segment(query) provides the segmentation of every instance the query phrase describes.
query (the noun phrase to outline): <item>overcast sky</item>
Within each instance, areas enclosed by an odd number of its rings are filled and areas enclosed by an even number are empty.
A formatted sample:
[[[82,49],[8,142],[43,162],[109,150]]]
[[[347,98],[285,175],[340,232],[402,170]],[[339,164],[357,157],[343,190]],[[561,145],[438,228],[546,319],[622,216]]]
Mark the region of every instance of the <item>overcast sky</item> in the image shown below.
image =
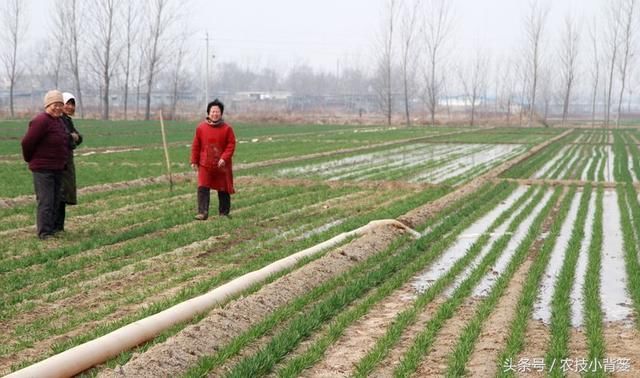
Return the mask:
[[[179,2],[186,13],[193,46],[205,50],[205,34],[209,32],[211,53],[217,62],[235,61],[250,68],[273,67],[279,69],[286,69],[297,63],[306,63],[317,69],[334,70],[340,66],[366,67],[370,61],[376,38],[380,31],[385,0],[228,0],[224,1],[208,0],[184,0]],[[478,46],[491,50],[493,56],[499,56],[504,50],[513,51],[523,40],[522,22],[531,0],[451,0],[455,21],[455,33],[452,41],[458,53],[462,55]],[[551,39],[553,34],[558,31],[563,18],[569,11],[578,19],[585,21],[601,10],[607,0],[540,0],[544,4],[548,4],[550,11],[547,37]],[[29,0],[30,40],[45,33],[52,25],[47,15],[56,2],[52,0]]]

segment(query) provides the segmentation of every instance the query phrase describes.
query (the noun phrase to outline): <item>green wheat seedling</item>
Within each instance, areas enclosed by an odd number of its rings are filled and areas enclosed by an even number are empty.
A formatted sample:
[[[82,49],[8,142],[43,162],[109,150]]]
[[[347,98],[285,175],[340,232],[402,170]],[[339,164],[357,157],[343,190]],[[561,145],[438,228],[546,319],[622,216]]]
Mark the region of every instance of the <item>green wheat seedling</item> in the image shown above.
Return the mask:
[[[509,328],[509,336],[498,360],[501,365],[506,361],[512,361],[522,349],[524,347],[527,324],[533,310],[533,306],[537,297],[541,279],[548,264],[551,252],[559,235],[562,224],[568,213],[572,199],[575,194],[575,187],[572,187],[563,200],[552,224],[551,225],[549,235],[544,241],[541,248],[528,273],[518,302],[514,311],[516,315]],[[498,375],[503,376],[511,376],[513,372],[501,366]]]
[[[567,166],[573,159],[575,154],[578,149],[578,145],[573,144],[568,149],[556,163],[551,167],[546,175],[547,178],[553,179],[557,179],[562,172],[564,172]]]
[[[588,170],[587,175],[587,180],[593,182],[595,181],[596,177],[596,169],[601,159],[601,155],[600,148],[596,146],[591,146],[591,155],[593,155],[593,160]]]
[[[195,287],[191,287],[181,292],[178,298],[187,299],[191,296],[207,291],[223,282],[247,271],[254,270],[275,259],[284,257],[289,253],[286,249],[279,252],[270,254],[264,258],[258,258],[252,261],[248,266],[223,272],[213,279],[206,280],[200,283]],[[391,207],[384,209],[384,212],[388,212],[401,214],[409,208],[415,207],[415,201],[420,201],[426,199],[435,198],[443,193],[438,190],[431,192],[427,191],[415,197]],[[83,335],[59,346],[60,349],[67,348],[92,338],[100,336],[100,333],[93,332],[89,335]],[[99,332],[107,332],[115,327],[122,325],[122,321],[103,327],[98,327]],[[163,302],[149,307],[152,309],[160,310],[174,302],[168,303]],[[370,214],[374,219],[378,216],[374,214]]]
[[[638,195],[635,189],[631,183],[617,186],[618,201],[618,205],[620,209],[623,237],[623,242],[625,254],[625,264],[628,282],[628,291],[630,294],[636,314],[640,313],[640,264],[638,260],[638,245],[640,245],[639,223],[640,218],[635,218],[640,216],[640,205],[637,199]]]
[[[302,370],[309,367],[320,359],[327,348],[339,338],[347,327],[369,311],[373,305],[407,282],[413,276],[441,255],[443,251],[453,243],[458,236],[460,232],[453,232],[433,246],[429,254],[423,256],[409,267],[405,269],[381,287],[370,297],[353,309],[340,315],[335,322],[330,325],[326,335],[312,345],[306,352],[292,360],[277,373],[280,377],[290,377],[298,375]],[[471,251],[452,267],[451,272],[433,284],[438,287],[433,292],[438,292],[444,289],[455,277],[479,252],[480,247],[476,247],[477,251]],[[471,224],[467,221],[463,223],[466,228]],[[488,238],[490,231],[482,237]],[[435,296],[426,296],[430,300]],[[519,202],[524,202],[524,195]],[[422,300],[425,306],[428,301]],[[507,196],[511,191],[503,193]],[[498,202],[493,201],[492,207]],[[476,244],[482,245],[482,241]],[[505,211],[504,216],[508,216]]]
[[[597,180],[595,181],[601,182],[605,182],[605,171],[608,171],[607,165],[608,166],[609,155],[607,151],[607,145],[603,146],[602,147],[602,152],[601,163],[598,170],[597,175]]]
[[[603,333],[603,321],[602,306],[600,294],[600,276],[603,241],[603,197],[604,189],[598,186],[596,197],[596,205],[593,223],[591,232],[592,238],[589,248],[589,253],[587,269],[583,289],[584,303],[585,329],[587,340],[589,359],[591,361],[602,361],[605,354],[605,343]],[[589,372],[585,375],[592,377],[604,377],[604,372],[601,370],[594,372]]]
[[[379,269],[380,265],[399,253],[403,253],[410,240],[407,236],[396,240],[385,250],[371,257],[337,277],[333,278],[286,305],[278,309],[262,321],[235,338],[229,343],[223,347],[214,355],[201,357],[191,369],[185,373],[185,377],[200,377],[217,368],[233,357],[239,354],[244,347],[266,335],[281,324],[294,317],[315,301],[323,300],[333,292],[354,280],[362,279],[362,276],[374,270]]]
[[[450,356],[447,371],[447,376],[457,376],[466,375],[465,366],[470,357],[483,325],[489,317],[506,289],[510,279],[517,269],[520,263],[511,265],[508,269],[510,273],[502,276],[499,282],[494,285],[494,289],[483,301],[479,306],[473,319],[471,319],[459,338],[458,342],[453,352]],[[510,268],[514,269],[511,272]]]
[[[422,253],[423,249],[427,247],[430,237],[424,237],[416,243],[416,248],[400,255],[389,264],[374,272],[365,279],[356,282],[337,293],[325,302],[318,304],[313,311],[298,318],[292,322],[290,326],[274,337],[269,344],[256,354],[239,362],[233,369],[229,376],[252,376],[256,374],[263,374],[267,372],[304,338],[308,336],[324,322],[332,318],[336,315],[351,302],[367,292],[373,287],[377,286],[389,280],[392,276]],[[442,227],[450,227],[456,224],[460,224],[460,218],[466,211],[462,209],[449,224],[443,222]],[[467,206],[467,211],[477,212],[477,206]],[[431,235],[440,235],[443,233],[435,230]]]
[[[446,288],[453,283],[455,279],[478,255],[483,248],[489,241],[491,232],[503,223],[532,196],[535,189],[532,187],[512,205],[493,221],[489,228],[468,250],[464,257],[458,260],[447,273],[437,280],[423,293],[417,298],[412,308],[406,310],[397,316],[395,320],[382,338],[380,338],[369,352],[356,366],[357,376],[364,377],[371,373],[377,364],[379,364],[397,342],[404,331],[409,325],[414,323],[419,313],[423,310],[425,306],[433,301]],[[541,199],[541,191],[535,198]]]
[[[619,132],[614,132],[614,144],[613,148],[614,156],[613,177],[616,182],[631,182],[633,181],[630,174],[628,164],[628,160],[625,145],[622,137]]]
[[[440,306],[432,319],[428,322],[405,354],[400,363],[393,372],[395,377],[405,377],[414,373],[417,369],[420,362],[435,340],[438,332],[447,320],[453,316],[456,310],[471,293],[473,289],[486,274],[488,267],[492,266],[505,248],[512,235],[508,233],[497,240],[493,245],[489,253],[485,256],[480,264],[460,285],[446,302]],[[518,246],[505,272],[497,279],[490,291],[498,298],[512,276],[525,258],[528,251],[538,234],[543,222],[549,214],[553,206],[557,201],[561,192],[561,188],[557,188],[535,219],[523,241]],[[526,209],[520,212],[509,225],[508,232],[513,232],[539,203],[541,199],[534,199]],[[497,302],[497,298],[492,300],[491,292],[486,302],[488,307],[494,307],[493,301]]]
[[[300,305],[294,304],[303,301],[305,305],[312,301],[305,296],[299,299],[290,307],[279,310],[271,317],[265,320],[234,340],[213,356],[202,357],[199,361],[187,374],[187,376],[201,376],[221,365],[230,358],[238,354],[242,348],[259,337],[263,336],[275,325],[282,319],[288,319],[299,312]],[[347,276],[335,279],[341,281],[342,283],[351,281],[357,278],[360,273],[369,269],[367,264],[373,263],[378,264],[391,253],[395,254],[402,253],[396,250],[400,247],[394,247],[384,253],[378,255],[366,264],[359,267]],[[317,289],[326,292],[334,289],[335,285],[328,288]],[[427,201],[427,198],[422,199]]]
[[[569,358],[569,351],[568,346],[572,329],[571,320],[571,302],[570,295],[573,287],[577,263],[585,234],[584,226],[585,227],[591,194],[592,190],[589,184],[584,189],[581,197],[578,211],[570,239],[568,243],[564,261],[554,288],[554,292],[551,304],[551,315],[550,330],[551,338],[545,361],[545,365],[549,367],[556,364],[563,359]],[[564,375],[558,367],[557,368],[550,371],[550,375],[557,376]]]
[[[283,222],[287,222],[291,220],[290,218],[284,217],[285,218],[280,217],[283,218],[279,220],[274,222],[272,220],[271,224],[278,225],[279,225]],[[189,235],[190,234],[187,232],[183,232],[186,230],[181,230],[180,234],[178,238],[188,235],[191,237],[195,237],[195,235]],[[138,255],[136,256],[140,256],[143,255],[142,250],[138,250]],[[154,250],[157,249],[153,246],[149,246],[151,250],[152,249]],[[296,210],[292,211],[286,214],[291,214],[295,213]],[[341,194],[339,193],[341,192],[337,191],[333,193],[335,194]],[[68,281],[68,275],[64,280]],[[178,243],[182,243],[184,241],[177,241]],[[83,278],[85,279],[87,278],[86,274]],[[313,220],[319,219],[314,217]],[[188,242],[184,242],[185,244],[189,244]],[[160,242],[165,243],[164,241],[160,241]],[[91,268],[95,269],[95,266]],[[244,229],[247,230],[247,228]],[[259,241],[259,239],[256,240]],[[171,238],[174,239],[176,238]]]
[[[507,178],[527,178],[532,176],[537,171],[562,149],[566,143],[566,138],[561,139],[552,143],[545,148],[535,154],[524,161],[512,167],[502,174],[501,176]]]

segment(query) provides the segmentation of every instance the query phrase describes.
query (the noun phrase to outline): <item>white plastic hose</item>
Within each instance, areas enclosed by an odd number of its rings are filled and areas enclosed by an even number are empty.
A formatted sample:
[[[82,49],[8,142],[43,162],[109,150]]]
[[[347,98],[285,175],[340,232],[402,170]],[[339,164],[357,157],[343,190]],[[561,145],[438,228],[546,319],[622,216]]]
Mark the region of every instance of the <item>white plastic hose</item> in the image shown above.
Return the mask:
[[[120,328],[108,334],[65,351],[8,375],[7,377],[35,377],[39,378],[52,377],[69,377],[84,371],[142,343],[151,339],[175,324],[186,321],[201,313],[205,312],[218,303],[223,301],[227,298],[237,294],[276,273],[293,266],[300,260],[306,257],[311,256],[340,243],[350,237],[361,235],[373,228],[388,225],[394,225],[405,229],[415,237],[421,236],[418,232],[395,220],[378,220],[370,222],[366,225],[359,228],[336,236],[331,239],[272,263],[256,271],[248,273],[214,289],[207,293],[178,304],[168,309]]]

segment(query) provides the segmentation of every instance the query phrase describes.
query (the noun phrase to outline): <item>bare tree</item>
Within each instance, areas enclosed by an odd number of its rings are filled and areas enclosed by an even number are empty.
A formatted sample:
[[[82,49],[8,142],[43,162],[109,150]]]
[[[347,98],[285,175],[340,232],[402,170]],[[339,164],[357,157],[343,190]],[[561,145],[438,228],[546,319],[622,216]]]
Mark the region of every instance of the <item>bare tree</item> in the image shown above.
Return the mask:
[[[137,2],[128,1],[124,19],[124,58],[121,60],[123,73],[123,116],[126,121],[128,117],[128,113],[129,91],[130,87],[129,83],[131,75],[132,54],[135,40],[135,36],[138,32],[138,15]]]
[[[499,82],[496,87],[496,114],[497,116],[502,112],[504,113],[507,125],[510,125],[511,121],[511,117],[512,103],[515,91],[515,82],[516,82],[513,71],[513,62],[509,60],[502,65],[494,65],[494,74],[496,77],[500,77]]]
[[[151,113],[150,109],[151,103],[151,95],[155,79],[163,59],[166,57],[166,47],[164,42],[164,38],[168,33],[170,28],[175,20],[175,12],[170,7],[172,0],[154,0],[149,3],[151,8],[148,13],[151,17],[148,33],[149,39],[147,43],[148,49],[146,53],[147,69],[146,76],[146,97],[145,120],[149,120]]]
[[[471,109],[470,122],[470,126],[474,126],[477,106],[481,101],[482,96],[486,90],[489,61],[488,57],[485,55],[478,49],[475,54],[468,68],[459,70],[460,79],[464,90],[466,102],[470,104]]]
[[[621,43],[622,27],[620,20],[624,19],[620,2],[622,0],[615,0],[607,3],[606,15],[607,27],[605,31],[606,35],[604,43],[606,44],[605,49],[607,56],[608,64],[607,68],[608,72],[608,77],[605,82],[605,103],[604,126],[609,127],[612,99],[611,101],[614,79],[614,74],[620,46]]]
[[[592,47],[592,61],[590,73],[591,73],[592,88],[591,99],[591,121],[592,127],[595,127],[596,102],[598,97],[598,89],[600,77],[600,57],[598,47],[597,29],[597,25],[595,19],[592,25],[589,29],[589,33]]]
[[[519,117],[519,126],[523,126],[523,119],[526,111],[529,109],[525,107],[523,102],[527,95],[528,88],[530,87],[530,83],[531,79],[529,74],[528,65],[528,61],[519,60],[516,69],[516,73],[519,77],[520,86],[519,91],[520,104]]]
[[[79,115],[84,118],[84,110],[82,92],[80,69],[80,52],[81,20],[79,7],[76,0],[63,0],[57,5],[56,10],[55,22],[61,33],[61,38],[58,42],[65,51],[66,56],[68,59],[68,66],[72,76],[75,88],[75,94]]]
[[[555,82],[553,73],[550,67],[544,66],[540,68],[539,76],[540,80],[540,90],[543,104],[542,123],[547,127],[549,126],[548,117],[549,117],[550,107],[551,104],[554,100],[554,92],[553,88],[552,83]]]
[[[398,9],[398,4],[397,0],[385,0],[385,17],[383,27],[380,36],[380,44],[378,63],[378,75],[379,81],[377,87],[378,93],[383,111],[389,125],[391,124],[393,105],[393,85],[392,80],[394,51],[393,49],[395,21],[397,17]]]
[[[634,17],[635,16],[636,2],[635,0],[624,0],[622,6],[622,13],[626,17],[619,21],[624,22],[621,26],[622,30],[621,51],[622,56],[618,64],[618,68],[620,76],[620,88],[617,111],[616,118],[616,127],[619,127],[622,108],[623,99],[629,66],[630,61],[634,53],[633,49],[635,29],[634,26],[637,21]]]
[[[560,70],[561,80],[563,91],[563,104],[562,125],[566,123],[573,88],[577,69],[577,61],[579,46],[579,33],[573,19],[568,15],[565,19],[565,29],[562,38],[559,56],[561,65]]]
[[[140,48],[137,63],[138,68],[136,76],[136,118],[138,118],[140,114],[140,102],[142,94],[142,89],[144,73],[144,49]]]
[[[171,114],[171,119],[176,119],[176,114],[179,94],[178,93],[183,78],[184,62],[187,52],[187,47],[188,33],[185,29],[177,44],[177,51],[172,55],[175,63],[172,78],[172,98],[170,116]]]
[[[425,69],[426,93],[427,107],[430,114],[431,124],[435,125],[435,115],[442,91],[443,83],[443,75],[441,72],[442,61],[444,56],[446,44],[448,42],[453,26],[453,19],[451,13],[451,2],[444,0],[431,0],[429,3],[431,9],[426,9],[423,31],[426,51],[426,65]]]
[[[19,65],[19,51],[22,39],[26,33],[26,22],[24,18],[26,10],[24,1],[18,0],[8,0],[0,8],[0,12],[2,19],[2,35],[6,45],[7,45],[0,54],[0,58],[4,65],[9,85],[9,105],[11,118],[15,118],[14,99],[14,92],[18,78],[21,74],[21,65]]]
[[[537,0],[533,0],[530,4],[529,8],[529,12],[525,19],[526,49],[526,58],[528,59],[530,79],[529,102],[529,114],[527,126],[530,126],[535,114],[537,88],[542,57],[542,37],[548,14],[548,8],[541,7]]]
[[[94,36],[91,51],[94,64],[91,64],[100,80],[102,109],[102,119],[107,120],[109,119],[111,88],[111,84],[120,54],[121,48],[117,39],[116,26],[116,17],[119,16],[119,9],[121,5],[121,0],[94,0],[92,8],[94,31]]]
[[[420,2],[417,0],[405,3],[402,13],[401,34],[401,48],[403,87],[406,123],[407,127],[411,126],[410,107],[410,103],[413,92],[413,85],[415,73],[416,55],[414,44],[417,32],[418,8]]]
[[[493,106],[493,116],[498,117],[500,111],[501,92],[505,85],[505,70],[508,69],[506,65],[501,63],[500,59],[496,59],[495,63],[492,66],[494,67],[493,72],[491,72],[494,83],[494,96],[495,100]],[[486,104],[487,108],[488,111],[488,104]]]

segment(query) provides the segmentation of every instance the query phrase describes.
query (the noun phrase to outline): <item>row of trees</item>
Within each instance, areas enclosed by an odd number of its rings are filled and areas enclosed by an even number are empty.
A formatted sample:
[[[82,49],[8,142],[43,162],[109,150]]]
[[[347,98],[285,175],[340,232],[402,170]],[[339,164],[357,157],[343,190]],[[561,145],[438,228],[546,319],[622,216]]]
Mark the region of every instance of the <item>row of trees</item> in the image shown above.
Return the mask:
[[[235,93],[241,91],[287,91],[299,96],[330,95],[376,95],[378,112],[391,124],[393,116],[401,115],[406,124],[410,126],[416,112],[426,113],[431,124],[435,123],[446,99],[454,94],[463,95],[471,124],[476,122],[479,105],[487,114],[490,98],[493,114],[501,114],[509,124],[517,116],[520,123],[545,122],[552,104],[561,104],[562,122],[566,121],[576,101],[589,102],[592,122],[601,117],[605,125],[619,124],[625,103],[630,106],[639,73],[632,70],[636,62],[638,14],[636,0],[603,0],[599,19],[580,20],[567,13],[560,28],[550,29],[550,7],[537,0],[530,0],[521,20],[520,41],[508,56],[495,56],[480,48],[470,52],[457,50],[454,31],[457,25],[455,3],[445,0],[384,0],[383,18],[370,64],[358,67],[344,67],[332,72],[314,70],[308,65],[296,65],[284,73],[268,67],[250,69],[221,59],[209,75],[208,69],[203,73],[203,57],[208,64],[211,56],[202,57],[202,49],[192,48],[200,42],[192,40],[201,34],[185,28],[185,8],[175,0],[148,0],[141,2],[121,0],[59,0],[50,15],[51,32],[29,51],[26,47],[28,3],[23,0],[4,0],[0,6],[1,58],[5,83],[9,93],[8,114],[15,116],[14,96],[17,88],[72,88],[78,100],[78,112],[84,117],[86,100],[96,104],[101,118],[111,119],[115,107],[120,117],[151,118],[153,92],[170,93],[169,112],[175,114],[179,99],[186,94],[201,100],[200,92],[211,85],[217,93]]]
[[[576,100],[577,84],[582,83],[582,97],[590,97],[592,123],[598,117],[596,104],[601,104],[604,125],[609,125],[615,110],[615,125],[619,124],[626,98],[629,104],[637,81],[632,80],[634,60],[638,46],[637,31],[639,23],[636,0],[618,0],[602,1],[602,17],[589,20],[577,20],[570,11],[564,18],[563,27],[555,32],[549,29],[550,7],[537,0],[531,0],[522,20],[521,42],[510,57],[491,57],[490,53],[479,49],[464,56],[455,53],[453,34],[456,25],[454,3],[444,0],[386,0],[385,18],[379,36],[377,64],[377,88],[381,105],[389,123],[392,115],[393,93],[402,92],[406,125],[411,125],[410,100],[420,97],[434,124],[437,111],[446,93],[463,93],[470,110],[470,123],[474,124],[476,108],[481,99],[494,98],[495,104],[509,120],[514,103],[520,107],[520,118],[525,117],[528,125],[537,120],[546,120],[551,102],[562,103],[562,123],[566,122],[572,102]],[[392,81],[394,69],[399,71],[401,90]]]
[[[84,94],[87,86],[98,87],[102,119],[109,119],[111,107],[110,100],[114,92],[122,93],[125,119],[129,112],[128,106],[133,88],[137,91],[137,102],[144,95],[144,118],[150,119],[151,92],[161,71],[174,71],[168,76],[180,82],[186,50],[183,38],[185,34],[176,32],[181,15],[176,0],[151,0],[143,2],[120,0],[58,0],[50,13],[50,31],[30,52],[24,51],[27,30],[28,1],[20,0],[4,0],[0,8],[3,19],[1,59],[5,69],[9,88],[9,112],[11,117],[15,117],[14,94],[21,78],[30,81],[32,86],[73,88],[79,113],[84,116]],[[116,75],[122,87],[114,89]]]

